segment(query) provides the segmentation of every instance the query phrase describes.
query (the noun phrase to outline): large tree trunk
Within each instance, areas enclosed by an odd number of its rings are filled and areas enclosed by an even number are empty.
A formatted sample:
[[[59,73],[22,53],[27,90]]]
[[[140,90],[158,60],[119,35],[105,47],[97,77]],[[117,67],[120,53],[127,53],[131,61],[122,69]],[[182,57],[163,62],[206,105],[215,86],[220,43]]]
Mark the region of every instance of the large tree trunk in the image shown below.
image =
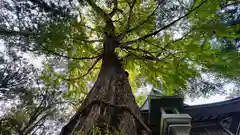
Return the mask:
[[[114,52],[114,48],[108,48],[105,45],[103,56],[103,62],[98,78],[93,87],[87,96],[84,102],[81,107],[71,119],[68,124],[63,127],[60,135],[72,135],[75,131],[80,131],[85,134],[91,134],[91,130],[97,127],[103,130],[107,128],[113,132],[119,131],[125,135],[136,135],[151,134],[149,130],[143,122],[142,117],[141,119],[140,111],[137,105],[129,83],[126,72],[121,65],[115,53]],[[117,43],[107,40],[108,44],[112,45]]]

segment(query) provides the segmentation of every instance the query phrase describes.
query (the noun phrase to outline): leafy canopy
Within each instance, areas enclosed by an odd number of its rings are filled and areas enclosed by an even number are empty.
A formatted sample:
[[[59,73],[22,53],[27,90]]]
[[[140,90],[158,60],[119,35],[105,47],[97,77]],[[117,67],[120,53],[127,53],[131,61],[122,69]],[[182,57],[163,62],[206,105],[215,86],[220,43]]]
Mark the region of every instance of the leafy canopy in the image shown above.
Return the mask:
[[[73,1],[69,4],[75,8],[65,8],[71,11],[69,15],[61,8],[51,8],[51,4],[46,3],[31,3],[39,5],[42,19],[42,22],[37,21],[36,28],[28,27],[28,29],[22,27],[21,31],[15,31],[6,27],[0,32],[17,37],[25,37],[21,39],[30,40],[32,44],[22,47],[31,51],[49,56],[45,69],[48,73],[41,78],[47,82],[53,81],[59,85],[64,82],[68,87],[68,91],[65,96],[71,98],[82,97],[87,92],[94,81],[95,81],[100,68],[104,42],[109,35],[113,36],[120,41],[115,50],[124,67],[128,72],[131,85],[135,92],[138,88],[148,83],[153,84],[154,87],[159,88],[161,83],[163,86],[164,94],[171,95],[182,93],[187,87],[189,79],[200,77],[201,73],[206,71],[206,69],[210,69],[211,65],[216,64],[220,61],[225,64],[222,60],[222,55],[215,56],[220,52],[213,46],[212,41],[213,37],[222,38],[220,37],[235,38],[239,35],[235,34],[237,26],[227,26],[222,23],[220,11],[225,6],[235,1],[207,0],[194,0],[196,1],[177,0],[170,1],[162,0],[158,1],[154,0],[88,0],[79,2]],[[48,8],[41,7],[41,4],[49,5]],[[229,68],[220,71],[223,72],[229,70]],[[31,20],[37,20],[37,16]],[[52,5],[56,4],[52,1]]]

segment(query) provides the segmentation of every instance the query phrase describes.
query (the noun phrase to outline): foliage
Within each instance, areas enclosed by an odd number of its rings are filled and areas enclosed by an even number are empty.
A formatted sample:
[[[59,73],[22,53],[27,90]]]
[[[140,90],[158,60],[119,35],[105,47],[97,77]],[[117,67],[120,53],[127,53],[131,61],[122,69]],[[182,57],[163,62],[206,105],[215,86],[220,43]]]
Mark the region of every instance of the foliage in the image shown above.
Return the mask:
[[[239,82],[239,55],[237,51],[231,52],[222,50],[232,50],[232,39],[240,38],[237,32],[239,25],[227,25],[223,22],[229,22],[224,18],[229,16],[221,11],[231,4],[235,4],[235,0],[198,0],[190,1],[182,0],[162,1],[150,0],[146,1],[136,0],[88,0],[84,1],[68,0],[59,1],[55,0],[48,1],[18,0],[13,0],[9,2],[5,0],[3,3],[2,17],[0,23],[0,35],[8,49],[16,48],[25,52],[30,52],[45,56],[44,70],[39,79],[43,81],[44,89],[38,91],[50,90],[52,92],[63,87],[68,90],[63,95],[65,99],[75,100],[73,102],[81,102],[88,92],[100,71],[102,55],[104,52],[104,41],[111,36],[118,40],[115,51],[121,61],[122,65],[129,74],[129,79],[134,93],[139,88],[151,84],[156,88],[160,88],[162,83],[162,90],[165,95],[187,94],[198,96],[202,94],[207,95],[217,92],[225,93],[220,90],[226,82],[224,79]],[[217,78],[216,81],[204,81],[203,74]],[[221,49],[214,43],[214,39],[225,49]],[[33,95],[38,93],[37,90],[33,89]],[[138,97],[138,101],[143,101],[143,97]],[[230,45],[226,48],[225,43]]]
[[[226,2],[225,6],[220,14],[221,16],[221,20],[224,25],[233,27],[235,35],[233,33],[233,37],[229,37],[225,36],[221,38],[215,38],[213,43],[214,47],[218,49],[213,60],[216,62],[210,63],[206,63],[204,64],[208,64],[206,69],[204,69],[208,71],[206,72],[215,72],[215,78],[225,79],[226,82],[234,85],[234,87],[231,91],[231,93],[227,92],[224,93],[226,93],[232,98],[240,95],[238,94],[239,80],[239,62],[239,35],[239,24],[240,24],[239,19],[239,2],[234,2],[231,4],[227,4]]]
[[[191,2],[192,1],[161,1],[158,3],[152,0],[145,2],[136,0],[133,7],[129,6],[131,3],[119,0],[116,5],[111,1],[104,3],[96,2],[106,13],[110,13],[113,7],[117,8],[111,19],[115,29],[114,35],[124,37],[116,50],[120,59],[121,59],[125,68],[130,74],[129,78],[134,91],[147,83],[153,84],[155,88],[160,86],[159,80],[162,80],[166,96],[167,95],[177,94],[179,89],[187,89],[187,79],[201,76],[200,75],[199,65],[204,66],[211,63],[208,58],[216,54],[216,50],[212,49],[211,41],[213,37],[237,37],[227,34],[235,29],[234,27],[228,27],[222,24],[221,17],[217,12],[227,5],[234,1],[225,2],[216,0],[212,1],[208,0]],[[52,72],[56,76],[60,78],[55,80],[65,81],[68,85],[68,97],[71,98],[81,97],[89,91],[89,82],[94,82],[101,64],[100,57],[103,44],[104,33],[106,32],[105,25],[106,23],[102,15],[96,12],[96,8],[87,2],[88,1],[79,3],[75,1],[70,2],[70,4],[57,4],[53,1],[49,3],[41,2],[32,2],[28,3],[22,2],[24,6],[20,6],[18,1],[13,1],[21,11],[18,15],[22,17],[19,21],[20,25],[8,21],[12,19],[7,19],[2,22],[8,22],[8,25],[18,27],[24,30],[17,34],[13,29],[6,27],[4,23],[2,26],[3,37],[7,32],[11,33],[11,38],[7,37],[8,42],[12,38],[22,37],[20,40],[24,45],[12,44],[12,46],[19,47],[23,49],[37,52],[56,57],[69,64],[59,72]],[[23,25],[25,22],[23,14],[27,14],[28,20],[34,20],[31,25]],[[39,16],[28,13],[24,13],[37,10],[39,12]],[[73,3],[77,3],[84,10],[79,10]],[[58,66],[50,60],[48,66]],[[6,4],[6,10],[11,7],[11,5]],[[66,11],[61,9],[66,9],[70,11],[68,16]],[[176,39],[176,35],[182,35],[182,37]],[[41,22],[35,20],[43,18]],[[36,28],[32,28],[33,24],[36,24]],[[22,7],[35,7],[34,9]],[[41,5],[48,5],[45,8]]]

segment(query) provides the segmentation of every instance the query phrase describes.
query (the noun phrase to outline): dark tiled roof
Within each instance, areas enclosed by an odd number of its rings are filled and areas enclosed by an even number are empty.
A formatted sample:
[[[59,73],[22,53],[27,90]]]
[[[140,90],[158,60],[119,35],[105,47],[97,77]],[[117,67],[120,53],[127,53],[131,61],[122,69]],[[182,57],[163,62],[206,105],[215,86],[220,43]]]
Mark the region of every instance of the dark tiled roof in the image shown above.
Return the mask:
[[[229,117],[231,114],[232,113],[236,112],[240,112],[240,98],[236,98],[234,99],[233,99],[225,101],[215,103],[202,105],[189,106],[185,106],[184,108],[184,112],[188,113],[188,114],[195,119],[192,120],[197,121],[197,120],[199,121],[203,120],[204,121],[208,119],[209,120],[217,119],[221,119],[225,117]]]
[[[192,128],[191,131],[190,135],[233,135],[232,133],[225,129],[220,126],[215,125],[213,126],[207,126],[199,128]]]
[[[225,101],[214,103],[201,105],[197,105],[191,106],[184,104],[184,112],[189,114],[193,119],[195,121],[201,121],[217,119],[221,119],[230,115],[234,112],[240,112],[240,97],[238,98],[237,98]],[[140,109],[141,111],[145,111],[149,110],[149,102],[147,98],[146,100]],[[154,97],[159,97],[158,95]],[[202,113],[203,112],[205,113]]]

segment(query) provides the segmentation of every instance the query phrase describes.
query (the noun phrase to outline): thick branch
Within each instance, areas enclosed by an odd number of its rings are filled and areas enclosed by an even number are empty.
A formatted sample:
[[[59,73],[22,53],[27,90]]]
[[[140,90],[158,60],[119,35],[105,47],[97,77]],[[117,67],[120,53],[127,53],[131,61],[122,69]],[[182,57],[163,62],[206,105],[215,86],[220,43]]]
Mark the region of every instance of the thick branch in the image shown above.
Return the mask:
[[[160,32],[170,27],[182,19],[186,17],[192,13],[194,11],[201,7],[207,0],[204,1],[200,4],[194,8],[184,15],[173,21],[167,25],[166,25],[159,29],[146,35],[141,37],[134,40],[123,43],[123,45],[129,45],[137,42],[148,38],[152,36],[156,35]]]

